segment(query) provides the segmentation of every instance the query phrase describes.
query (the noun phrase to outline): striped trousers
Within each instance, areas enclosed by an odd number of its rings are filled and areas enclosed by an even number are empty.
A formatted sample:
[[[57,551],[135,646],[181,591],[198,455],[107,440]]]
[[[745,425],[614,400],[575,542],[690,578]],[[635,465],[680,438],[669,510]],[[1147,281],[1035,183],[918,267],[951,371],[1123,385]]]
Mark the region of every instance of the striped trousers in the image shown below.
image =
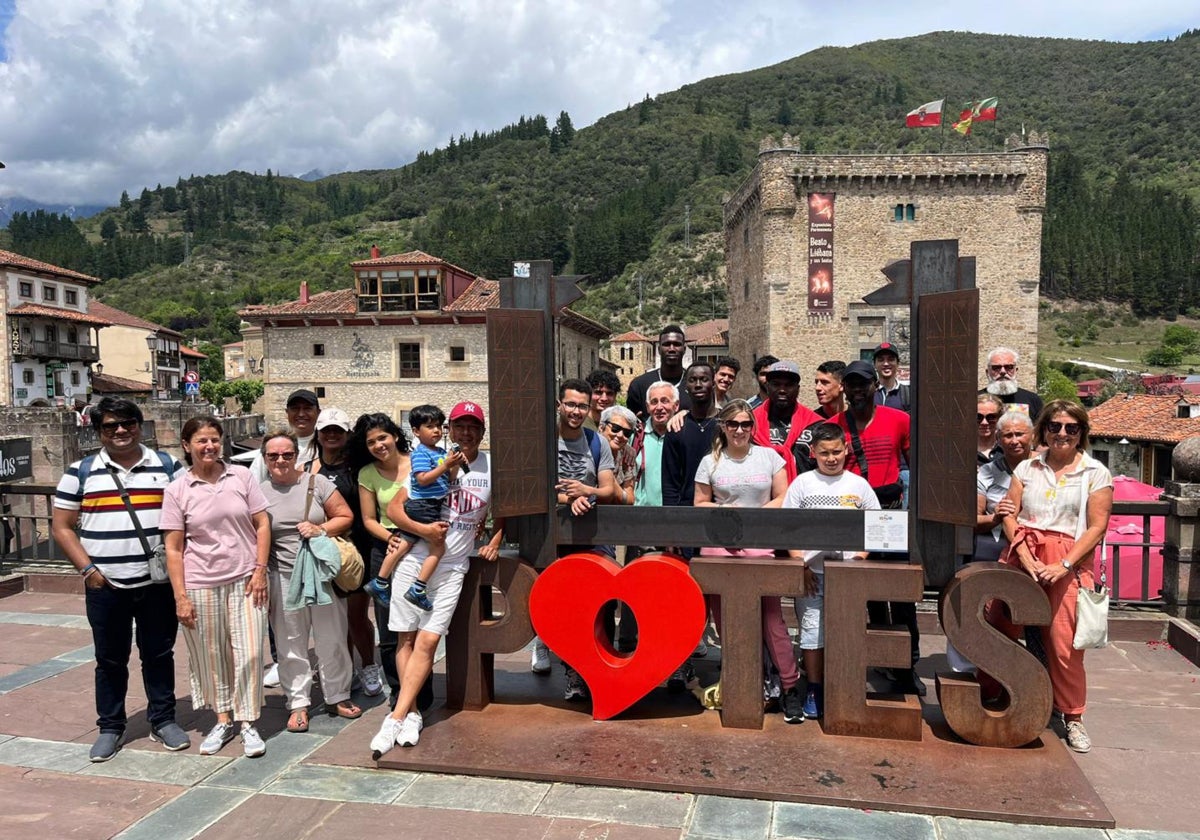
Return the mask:
[[[196,612],[195,628],[180,626],[188,648],[192,702],[195,709],[210,707],[218,713],[231,712],[235,720],[252,722],[258,719],[263,703],[263,639],[267,624],[267,606],[255,607],[246,593],[246,578],[211,588],[186,590]]]

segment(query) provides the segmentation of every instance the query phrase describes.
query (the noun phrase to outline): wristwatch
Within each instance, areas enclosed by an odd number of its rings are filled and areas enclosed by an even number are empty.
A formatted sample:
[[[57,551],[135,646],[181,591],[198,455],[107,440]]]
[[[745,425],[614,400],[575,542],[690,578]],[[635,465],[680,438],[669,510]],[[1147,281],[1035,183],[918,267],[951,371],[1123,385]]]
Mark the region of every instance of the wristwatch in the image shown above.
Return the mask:
[[[1063,567],[1069,570],[1072,568],[1072,565],[1068,560],[1064,559],[1060,562],[1062,562]]]

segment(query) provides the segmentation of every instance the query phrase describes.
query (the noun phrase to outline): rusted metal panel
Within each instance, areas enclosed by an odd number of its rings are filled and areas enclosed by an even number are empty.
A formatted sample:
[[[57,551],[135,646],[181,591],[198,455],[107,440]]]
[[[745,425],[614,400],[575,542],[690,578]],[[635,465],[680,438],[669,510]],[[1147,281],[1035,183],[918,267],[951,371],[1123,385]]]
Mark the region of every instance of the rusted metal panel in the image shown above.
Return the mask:
[[[489,425],[492,459],[492,512],[496,517],[549,513],[549,483],[554,466],[550,463],[544,442],[552,431],[547,425],[549,409],[545,395],[545,380],[553,374],[548,371],[544,337],[545,314],[539,310],[493,309],[488,312],[487,327],[489,386]]]
[[[976,502],[975,484],[976,456],[975,414],[978,307],[978,290],[965,290],[923,295],[918,298],[920,331],[918,347],[920,387],[917,393],[917,417],[921,419],[917,445],[916,470],[919,484],[917,516],[922,520],[967,526],[974,526]]]

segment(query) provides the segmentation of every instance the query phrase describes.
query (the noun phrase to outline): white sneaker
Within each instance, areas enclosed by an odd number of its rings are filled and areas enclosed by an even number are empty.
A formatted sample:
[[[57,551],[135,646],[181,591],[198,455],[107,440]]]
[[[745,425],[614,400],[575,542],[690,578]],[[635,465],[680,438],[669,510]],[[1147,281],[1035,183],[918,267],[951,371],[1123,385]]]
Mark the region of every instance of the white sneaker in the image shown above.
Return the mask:
[[[375,758],[389,751],[397,742],[400,736],[402,727],[406,721],[407,716],[404,721],[398,720],[390,715],[386,715],[378,732],[371,740],[370,747]]]
[[[549,674],[551,671],[551,665],[548,648],[539,638],[535,638],[531,661],[531,671],[536,674]]]
[[[409,747],[416,746],[419,740],[419,734],[423,727],[423,719],[419,712],[410,712],[401,723],[396,741],[401,747]]]
[[[265,669],[263,679],[263,686],[269,688],[280,687],[280,680],[278,672],[278,664],[274,663]]]
[[[265,753],[266,749],[265,743],[253,725],[247,725],[241,731],[241,738],[243,745],[245,757],[256,757],[261,756]]]
[[[209,732],[201,743],[199,750],[199,755],[212,755],[216,753],[234,738],[237,732],[232,723],[217,723]]]
[[[1084,726],[1081,720],[1071,720],[1066,722],[1066,741],[1069,748],[1078,753],[1086,753],[1090,751],[1092,744]]]
[[[364,692],[367,696],[372,697],[380,695],[383,691],[384,683],[383,670],[381,665],[375,664],[371,664],[362,668],[360,673]]]

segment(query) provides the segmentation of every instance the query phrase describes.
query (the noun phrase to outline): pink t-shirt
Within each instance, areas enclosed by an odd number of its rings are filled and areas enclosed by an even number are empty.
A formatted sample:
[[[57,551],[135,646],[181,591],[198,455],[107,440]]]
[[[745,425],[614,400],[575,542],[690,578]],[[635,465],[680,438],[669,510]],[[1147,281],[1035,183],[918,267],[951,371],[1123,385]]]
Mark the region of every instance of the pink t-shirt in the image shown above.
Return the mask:
[[[267,509],[267,501],[248,468],[237,465],[226,465],[224,473],[212,484],[198,479],[189,468],[165,490],[159,526],[161,531],[183,531],[185,538],[184,554],[185,588],[190,589],[211,588],[229,583],[253,573],[257,558],[257,535],[252,516]]]

